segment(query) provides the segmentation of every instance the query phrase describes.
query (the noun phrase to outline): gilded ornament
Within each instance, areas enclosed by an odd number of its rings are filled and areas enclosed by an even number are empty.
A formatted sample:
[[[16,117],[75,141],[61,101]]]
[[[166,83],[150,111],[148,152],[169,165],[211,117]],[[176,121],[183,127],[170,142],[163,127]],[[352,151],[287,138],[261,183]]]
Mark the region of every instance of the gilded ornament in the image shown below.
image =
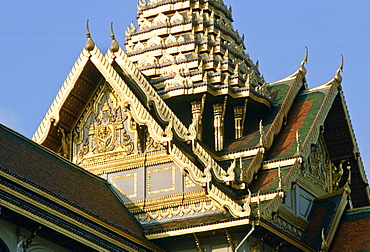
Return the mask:
[[[177,41],[176,37],[171,34],[166,38],[165,43],[167,45],[169,45],[177,42]]]
[[[174,15],[171,17],[170,22],[173,23],[180,22],[184,20],[184,18],[177,10]]]

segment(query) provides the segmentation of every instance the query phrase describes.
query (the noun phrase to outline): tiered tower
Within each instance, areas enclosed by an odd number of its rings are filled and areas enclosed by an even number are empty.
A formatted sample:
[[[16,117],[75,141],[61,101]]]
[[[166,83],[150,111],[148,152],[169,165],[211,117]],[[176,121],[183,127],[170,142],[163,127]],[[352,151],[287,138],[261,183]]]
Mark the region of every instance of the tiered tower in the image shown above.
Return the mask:
[[[138,27],[133,23],[126,29],[126,49],[127,55],[150,82],[157,92],[176,113],[185,125],[194,124],[198,139],[204,141],[218,151],[222,150],[228,140],[240,138],[243,134],[248,101],[258,107],[270,107],[271,99],[266,88],[266,83],[258,68],[258,61],[256,65],[245,52],[244,39],[232,25],[231,7],[227,8],[223,1],[193,1],[189,0],[161,1],[143,1],[138,4]],[[235,117],[235,125],[223,123],[225,117]],[[202,128],[200,118],[206,117],[208,122]],[[215,128],[214,137],[204,128]],[[202,95],[207,95],[207,105],[202,102]],[[213,125],[211,123],[214,119],[218,122]],[[177,106],[180,101],[183,106]]]

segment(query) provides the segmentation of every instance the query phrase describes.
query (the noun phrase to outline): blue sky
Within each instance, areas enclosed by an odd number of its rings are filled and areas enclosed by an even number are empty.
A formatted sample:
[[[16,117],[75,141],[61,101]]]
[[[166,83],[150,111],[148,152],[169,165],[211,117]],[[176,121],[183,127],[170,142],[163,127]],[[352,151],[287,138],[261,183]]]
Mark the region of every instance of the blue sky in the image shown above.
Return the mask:
[[[342,84],[356,137],[365,166],[370,175],[370,135],[368,127],[370,123],[370,83],[368,76],[370,65],[370,5],[368,0],[349,1],[337,0],[301,0],[263,0],[259,1],[241,0],[224,0],[225,4],[232,6],[235,28],[245,35],[246,50],[254,61],[259,60],[260,69],[267,82],[273,82],[288,76],[296,70],[304,56],[306,45],[309,49],[309,55],[307,80],[310,88],[321,85],[333,77],[340,63],[340,54],[344,55],[345,60]],[[10,1],[0,0],[0,48],[1,52],[0,73],[0,122],[29,137],[34,133],[83,48],[86,41],[85,32],[85,21],[89,18],[91,35],[101,51],[106,52],[110,44],[109,30],[110,22],[114,22],[114,29],[118,41],[122,46],[126,27],[136,18],[136,5],[139,0],[65,0],[61,1],[39,0],[28,1],[14,0]]]

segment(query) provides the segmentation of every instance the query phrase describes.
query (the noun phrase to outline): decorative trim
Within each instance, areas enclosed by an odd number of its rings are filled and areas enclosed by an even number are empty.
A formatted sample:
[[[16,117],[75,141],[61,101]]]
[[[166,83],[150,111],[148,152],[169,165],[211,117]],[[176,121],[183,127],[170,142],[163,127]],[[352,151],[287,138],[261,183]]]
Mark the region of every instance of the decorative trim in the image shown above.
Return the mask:
[[[196,213],[200,212],[204,213],[206,211],[214,211],[214,212],[218,209],[222,209],[215,201],[211,200],[203,202],[186,205],[181,205],[177,207],[173,207],[165,209],[162,210],[162,209],[154,211],[150,211],[140,214],[136,214],[135,216],[139,221],[146,222],[150,222],[154,220],[159,221],[164,218],[172,219],[175,216],[182,216],[186,214],[190,215],[194,215]]]
[[[278,82],[270,84],[268,85],[277,85],[282,84],[289,85],[290,87],[280,108],[279,111],[266,134],[264,140],[264,146],[268,149],[270,149],[273,143],[274,138],[280,131],[283,124],[283,120],[287,115],[292,105],[294,100],[302,85],[302,80],[304,76],[302,74],[298,69],[294,74]]]
[[[175,190],[176,186],[175,175],[176,175],[174,166],[170,166],[172,167],[166,167],[153,170],[149,170],[147,174],[147,183],[148,183],[147,187],[148,195],[153,194],[171,191]],[[152,191],[152,174],[158,173],[160,172],[164,172],[167,171],[171,171],[172,181],[172,187],[163,189],[156,190]]]
[[[132,198],[137,197],[137,173],[130,173],[132,174],[127,174],[115,177],[110,178],[110,183],[122,194],[124,198]],[[131,178],[131,176],[134,180],[133,186],[134,190],[133,194],[129,195],[126,195],[122,190],[116,183],[115,180],[127,178]]]
[[[159,151],[155,152],[147,153],[136,155],[123,156],[117,155],[117,152],[107,153],[98,154],[93,157],[84,159],[84,165],[81,165],[84,169],[97,175],[116,172],[129,170],[134,169],[139,167],[159,165],[160,164],[169,163],[173,160],[166,154],[166,151]]]
[[[197,190],[199,191],[194,191],[186,193],[181,193],[152,198],[131,201],[125,202],[125,205],[131,213],[136,214],[164,209],[171,207],[177,207],[181,205],[198,204],[196,203],[205,202],[209,200],[204,190]]]
[[[163,232],[159,232],[147,233],[146,236],[149,240],[159,239],[169,237],[179,236],[188,234],[204,232],[209,231],[218,230],[226,228],[240,226],[248,225],[252,222],[249,218],[245,218],[241,219],[225,222],[213,224],[194,226],[193,227],[181,228],[174,230],[168,230]]]
[[[310,153],[311,143],[315,143],[318,142],[318,139],[321,133],[320,130],[320,125],[323,125],[329,111],[335,98],[338,93],[338,86],[339,86],[333,78],[332,80],[327,83],[320,86],[320,88],[327,88],[328,90],[320,108],[304,141],[302,145],[302,153],[305,157],[306,156]]]
[[[32,138],[32,140],[40,144],[45,141],[51,126],[52,122],[56,125],[59,120],[59,113],[66,99],[73,88],[76,82],[83,70],[90,57],[90,53],[85,48],[80,55],[62,86],[53,102],[38,128]]]

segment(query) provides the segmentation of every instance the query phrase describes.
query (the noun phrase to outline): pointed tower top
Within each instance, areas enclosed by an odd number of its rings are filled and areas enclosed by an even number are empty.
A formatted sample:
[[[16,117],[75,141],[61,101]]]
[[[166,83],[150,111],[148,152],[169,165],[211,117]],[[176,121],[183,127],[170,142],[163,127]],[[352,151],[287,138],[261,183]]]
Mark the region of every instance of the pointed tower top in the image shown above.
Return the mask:
[[[119,48],[119,46],[116,40],[113,29],[113,22],[111,22],[110,30],[110,34],[112,41],[110,46],[110,50],[113,52],[117,52]]]
[[[299,70],[302,74],[304,76],[306,75],[307,71],[305,67],[305,63],[306,65],[308,61],[308,48],[309,47],[305,46],[306,50],[305,56],[301,63]]]
[[[344,57],[341,53],[341,62],[339,68],[338,68],[334,77],[335,80],[339,85],[342,81],[342,77],[340,73],[341,72],[343,72],[344,61]]]
[[[95,44],[92,39],[91,36],[89,29],[89,20],[87,20],[86,25],[86,36],[88,40],[87,41],[85,45],[85,49],[89,51],[92,51],[94,49],[95,45]]]

